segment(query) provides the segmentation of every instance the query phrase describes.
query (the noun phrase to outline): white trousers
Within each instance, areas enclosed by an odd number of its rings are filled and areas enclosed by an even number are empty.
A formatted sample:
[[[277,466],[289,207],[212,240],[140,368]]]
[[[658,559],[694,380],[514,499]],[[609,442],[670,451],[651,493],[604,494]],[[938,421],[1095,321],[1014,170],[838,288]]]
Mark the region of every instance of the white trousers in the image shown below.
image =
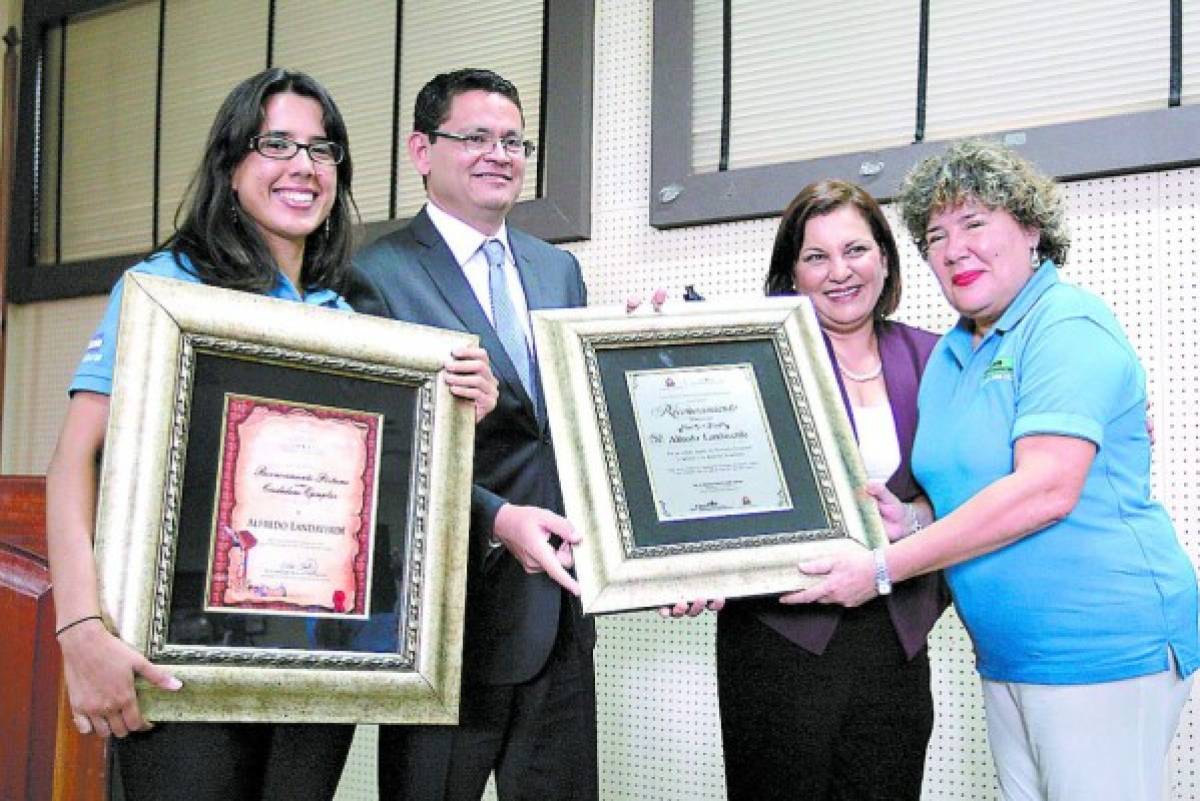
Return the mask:
[[[1181,679],[1173,666],[1162,673],[1113,682],[1079,685],[1046,685],[982,681],[988,733],[1003,801],[1163,801],[1169,798],[1168,758],[1170,746],[1191,689],[1192,677]]]

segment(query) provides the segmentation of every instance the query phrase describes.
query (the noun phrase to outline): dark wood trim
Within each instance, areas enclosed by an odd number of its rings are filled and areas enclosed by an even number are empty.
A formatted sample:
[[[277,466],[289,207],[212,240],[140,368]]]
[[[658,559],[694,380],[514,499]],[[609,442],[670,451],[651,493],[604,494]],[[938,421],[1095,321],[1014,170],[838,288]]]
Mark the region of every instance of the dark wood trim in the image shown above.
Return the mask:
[[[5,743],[0,758],[0,796],[21,801],[53,797],[54,748],[45,746],[54,744],[57,721],[58,664],[46,665],[58,654],[53,635],[53,605],[51,601],[49,573],[43,557],[0,540],[0,635],[6,646],[0,659],[5,681],[5,699],[3,716],[0,720],[0,738]]]
[[[651,150],[651,223],[656,225],[657,208],[670,208],[687,189],[682,182],[692,174],[692,142],[691,131],[692,109],[693,13],[692,3],[681,0],[655,0],[653,15],[652,123]]]
[[[1170,0],[1170,57],[1168,99],[1168,107],[1176,107],[1181,105],[1183,60],[1183,0]]]
[[[19,475],[0,476],[0,542],[14,549],[23,551],[36,557],[44,563],[47,559],[47,552],[45,536],[45,480],[42,476]]]
[[[525,131],[526,138],[535,137],[534,142],[542,142],[546,140],[546,122],[548,94],[547,87],[550,69],[549,48],[544,44],[551,40],[549,28],[550,18],[550,0],[542,0],[542,25],[541,40],[543,44],[541,56],[539,94],[539,128],[537,132]],[[545,177],[545,162],[540,153],[536,163],[536,173],[532,178],[536,196],[542,197]],[[525,187],[529,188],[531,177],[527,171],[525,177]]]
[[[18,117],[13,182],[9,190],[11,235],[8,244],[8,269],[6,281],[9,302],[23,302],[34,279],[36,255],[34,245],[36,210],[38,199],[35,189],[37,173],[35,169],[39,136],[36,103],[43,72],[44,30],[48,17],[38,3],[26,1],[22,26],[24,37],[18,106]]]
[[[949,141],[934,141],[874,151],[864,151],[833,157],[748,168],[721,173],[683,175],[675,182],[682,190],[671,205],[651,197],[651,225],[667,228],[773,216],[779,214],[800,187],[824,178],[838,178],[859,183],[881,201],[890,200],[899,188],[905,173],[918,161],[943,150]],[[994,135],[1009,142],[1047,173],[1065,181],[1069,181],[1200,165],[1200,149],[1195,141],[1195,131],[1200,130],[1200,106],[1181,107],[1015,131]],[[865,163],[883,163],[883,169],[876,175],[861,174]]]
[[[398,172],[402,158],[402,152],[406,153],[405,140],[399,130],[399,124],[401,109],[399,88],[401,79],[401,49],[403,25],[403,0],[396,0],[395,9],[395,31],[393,61],[392,110],[392,123],[391,127],[392,141],[390,164],[389,219],[395,218],[398,200]]]
[[[74,729],[62,682],[61,655],[54,637],[54,617],[45,533],[45,479],[33,476],[0,476],[0,643],[0,672],[5,678],[5,713],[0,719],[0,798],[24,801],[103,801],[107,798],[105,741],[97,737],[83,737]]]
[[[928,53],[930,26],[930,5],[929,0],[921,0],[920,7],[918,54],[918,68],[914,133],[913,142],[922,142],[925,138],[928,68]]]
[[[19,299],[14,295],[13,302],[27,303],[88,296],[108,293],[121,275],[126,269],[146,257],[149,253],[137,253],[67,263],[38,265],[30,270],[34,275],[28,276]]]
[[[725,171],[729,170],[732,100],[732,35],[733,21],[732,0],[724,0],[722,10],[722,89],[718,171]]]
[[[268,0],[268,16],[266,30],[266,48],[265,69],[269,69],[274,66],[274,52],[276,9],[276,4],[275,0]]]
[[[551,242],[565,242],[589,238],[591,229],[592,106],[592,87],[595,9],[593,0],[547,0],[546,9],[544,52],[546,68],[543,77],[545,103],[542,127],[546,134],[540,145],[541,196],[518,204],[509,218],[517,227]]]
[[[53,253],[53,263],[60,263],[62,256],[62,219],[63,171],[66,123],[66,88],[60,82],[56,94],[57,109],[54,156],[55,166]],[[60,27],[58,61],[56,69],[60,80],[66,73],[70,26],[64,17]],[[33,216],[35,223],[35,234],[41,231],[40,206],[42,187],[40,183],[42,164],[38,162],[34,179],[39,182],[34,188],[35,205]],[[43,119],[39,118],[37,124],[39,133],[37,149],[39,161],[44,161],[47,157],[44,138],[46,132]],[[46,85],[44,58],[40,86],[43,90]],[[32,246],[36,255],[39,247],[39,238],[35,235]],[[44,44],[46,34],[43,30],[42,40]]]
[[[7,297],[5,289],[9,258],[10,218],[11,194],[14,172],[15,143],[19,66],[18,48],[21,40],[16,28],[10,26],[3,38],[5,49],[3,59],[2,76],[4,97],[0,117],[0,136],[2,140],[0,147],[0,432],[2,429],[7,333]]]

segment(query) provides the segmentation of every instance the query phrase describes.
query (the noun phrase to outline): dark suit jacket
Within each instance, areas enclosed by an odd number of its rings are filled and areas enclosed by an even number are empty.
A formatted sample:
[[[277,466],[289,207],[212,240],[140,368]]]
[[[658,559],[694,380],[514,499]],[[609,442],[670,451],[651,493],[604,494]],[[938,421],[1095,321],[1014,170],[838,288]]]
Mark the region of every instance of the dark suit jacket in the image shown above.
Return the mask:
[[[921,489],[912,475],[910,461],[917,420],[917,396],[919,381],[930,353],[938,337],[931,333],[895,322],[886,321],[876,326],[884,379],[895,424],[902,462],[886,486],[902,500],[908,501],[920,494]],[[925,645],[927,635],[949,602],[949,594],[940,573],[922,575],[897,584],[886,600],[890,616],[902,646],[910,659]],[[762,621],[796,644],[815,654],[823,653],[834,633],[842,614],[841,606],[814,604],[785,607],[773,598],[730,602],[734,607],[752,609]],[[835,373],[848,414],[850,405],[841,374]],[[837,363],[830,342],[825,341],[832,362]]]
[[[533,677],[545,663],[555,639],[564,592],[545,574],[529,575],[505,549],[494,549],[489,543],[496,513],[505,502],[541,507],[562,514],[562,500],[544,407],[537,414],[513,366],[458,263],[423,209],[406,227],[380,239],[357,254],[346,298],[356,311],[477,334],[500,383],[498,406],[477,426],[474,457],[474,482],[471,506],[471,556],[469,565],[463,671],[465,680],[494,684],[521,683]],[[586,291],[578,263],[572,255],[509,226],[508,237],[530,310],[586,305]],[[571,618],[582,643],[589,649],[594,641],[594,628],[578,614],[578,603]]]

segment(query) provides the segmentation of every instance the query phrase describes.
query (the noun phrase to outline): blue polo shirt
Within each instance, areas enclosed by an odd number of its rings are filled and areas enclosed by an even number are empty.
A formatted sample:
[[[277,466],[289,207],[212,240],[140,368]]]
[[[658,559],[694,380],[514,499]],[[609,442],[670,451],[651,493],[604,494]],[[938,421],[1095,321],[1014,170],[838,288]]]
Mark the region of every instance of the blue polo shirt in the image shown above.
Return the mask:
[[[1064,520],[989,554],[966,561],[946,571],[958,612],[974,642],[978,670],[985,679],[1038,684],[1099,683],[1166,671],[1169,649],[1174,652],[1180,673],[1186,676],[1200,666],[1196,576],[1163,507],[1150,498],[1150,445],[1145,428],[1145,378],[1138,359],[1109,308],[1094,295],[1060,282],[1055,264],[1047,261],[1038,269],[984,339],[974,348],[970,324],[962,320],[938,342],[926,367],[919,391],[919,423],[912,456],[913,471],[931,500],[938,518],[948,515],[988,485],[1012,472],[1015,441],[1026,435],[1051,434],[1086,439],[1098,447],[1078,503]]]
[[[112,393],[112,377],[115,364],[118,326],[124,277],[113,288],[104,316],[89,342],[69,388],[70,394],[82,390],[107,395]],[[177,255],[168,251],[158,251],[128,270],[195,283],[201,283],[189,258],[184,254]],[[299,301],[307,304],[345,310],[351,310],[345,300],[334,291],[324,288],[313,288],[302,297],[288,278],[281,273],[277,273],[276,282],[267,295],[279,299]]]

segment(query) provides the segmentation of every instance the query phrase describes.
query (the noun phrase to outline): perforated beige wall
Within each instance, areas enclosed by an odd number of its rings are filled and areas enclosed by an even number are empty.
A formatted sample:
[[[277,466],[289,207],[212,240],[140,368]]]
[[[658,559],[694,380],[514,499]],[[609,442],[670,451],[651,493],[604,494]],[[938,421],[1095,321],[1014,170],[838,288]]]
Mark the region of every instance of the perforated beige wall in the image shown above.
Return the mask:
[[[1075,244],[1066,275],[1100,293],[1114,306],[1148,369],[1158,435],[1155,457],[1157,491],[1172,513],[1193,561],[1200,561],[1200,429],[1196,419],[1200,380],[1200,247],[1200,170],[1193,169],[1075,183],[1068,187]],[[651,40],[650,4],[644,0],[603,0],[597,4],[595,63],[592,240],[570,246],[583,263],[593,304],[607,304],[666,285],[675,298],[689,282],[710,298],[759,294],[775,219],[660,231],[648,226]],[[669,621],[644,613],[602,618],[597,652],[602,796],[607,801],[721,801],[724,797],[713,665],[713,620]],[[63,388],[102,305],[89,299],[15,309],[11,317],[3,451],[4,471],[43,471],[64,406]],[[969,644],[952,612],[939,623],[932,640],[937,721],[929,756],[925,796],[928,801],[991,801],[994,782]],[[897,318],[941,331],[954,320],[914,247],[903,244],[904,301]],[[1200,713],[1194,700],[1185,715],[1175,745],[1175,799],[1200,798]],[[374,799],[373,730],[364,726],[339,796],[342,801]]]

